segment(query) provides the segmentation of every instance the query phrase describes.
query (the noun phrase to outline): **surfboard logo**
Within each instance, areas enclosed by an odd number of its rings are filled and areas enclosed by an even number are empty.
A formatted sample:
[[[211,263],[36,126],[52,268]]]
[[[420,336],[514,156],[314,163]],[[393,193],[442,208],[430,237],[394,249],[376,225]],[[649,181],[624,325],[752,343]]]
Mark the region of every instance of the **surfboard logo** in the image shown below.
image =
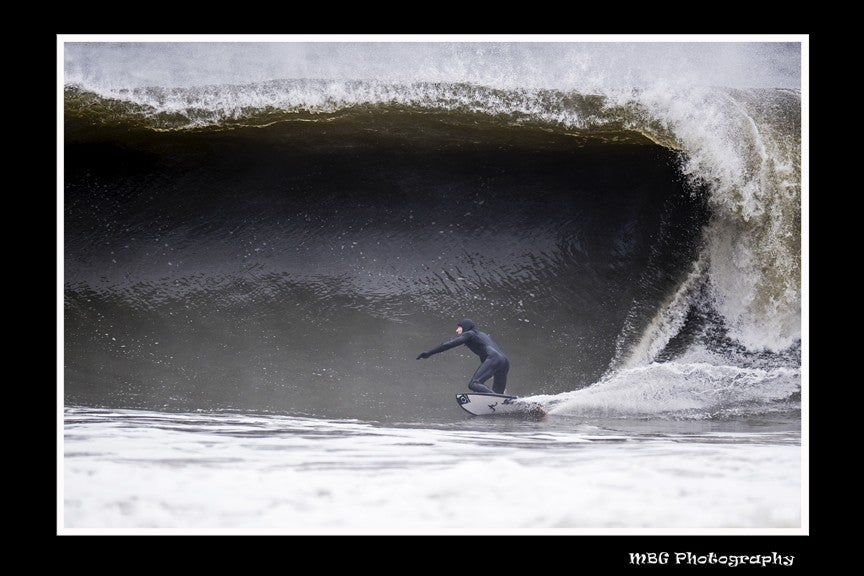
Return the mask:
[[[466,404],[470,402],[470,400],[466,394],[462,394],[458,396],[458,400],[459,404]]]

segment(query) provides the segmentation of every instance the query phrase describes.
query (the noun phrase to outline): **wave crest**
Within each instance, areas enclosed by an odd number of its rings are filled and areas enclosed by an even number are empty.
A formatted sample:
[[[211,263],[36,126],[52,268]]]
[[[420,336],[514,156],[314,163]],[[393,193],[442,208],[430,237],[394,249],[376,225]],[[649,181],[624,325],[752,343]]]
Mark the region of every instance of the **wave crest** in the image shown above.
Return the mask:
[[[622,127],[621,111],[606,109],[606,99],[601,96],[539,89],[503,90],[468,84],[425,83],[393,84],[371,81],[342,82],[317,80],[282,80],[243,85],[220,85],[185,88],[152,87],[114,90],[90,90],[79,84],[67,85],[65,91],[66,117],[89,119],[103,123],[137,123],[140,127],[158,130],[173,130],[271,125],[275,122],[308,117],[319,117],[360,110],[381,109],[388,111],[437,111],[484,116],[515,124],[526,123],[556,125],[569,129],[586,130],[599,127],[613,129]]]

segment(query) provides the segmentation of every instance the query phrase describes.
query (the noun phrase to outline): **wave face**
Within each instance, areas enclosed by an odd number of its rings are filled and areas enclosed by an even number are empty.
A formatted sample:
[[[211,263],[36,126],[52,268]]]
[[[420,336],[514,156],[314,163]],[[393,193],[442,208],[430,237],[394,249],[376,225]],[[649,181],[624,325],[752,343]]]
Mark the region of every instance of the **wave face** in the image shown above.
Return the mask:
[[[109,406],[184,409],[240,408],[370,418],[444,417],[453,407],[441,399],[462,388],[477,363],[466,349],[419,363],[413,357],[451,335],[456,320],[471,315],[511,356],[510,393],[547,396],[557,413],[583,414],[586,409],[642,417],[714,417],[795,409],[800,393],[801,294],[800,105],[798,45],[241,44],[67,44],[64,93],[65,391],[67,402]],[[723,397],[697,405],[686,399]],[[578,400],[601,393],[602,403]],[[664,388],[658,400],[646,390]]]

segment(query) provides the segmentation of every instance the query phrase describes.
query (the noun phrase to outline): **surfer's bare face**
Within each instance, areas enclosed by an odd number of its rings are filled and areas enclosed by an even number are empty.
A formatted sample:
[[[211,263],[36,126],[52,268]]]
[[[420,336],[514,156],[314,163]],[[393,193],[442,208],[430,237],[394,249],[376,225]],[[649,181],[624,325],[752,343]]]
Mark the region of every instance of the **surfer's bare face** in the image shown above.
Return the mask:
[[[463,330],[462,326],[457,326],[456,330],[456,334],[459,335],[461,335],[463,331]]]

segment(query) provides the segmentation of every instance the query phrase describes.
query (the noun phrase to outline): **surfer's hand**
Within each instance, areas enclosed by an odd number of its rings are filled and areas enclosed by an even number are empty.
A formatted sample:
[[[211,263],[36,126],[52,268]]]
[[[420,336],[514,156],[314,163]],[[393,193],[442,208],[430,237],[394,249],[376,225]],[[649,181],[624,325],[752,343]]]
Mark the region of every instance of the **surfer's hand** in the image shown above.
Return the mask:
[[[417,360],[422,359],[426,359],[430,357],[430,354],[427,352],[423,352],[418,355]]]

